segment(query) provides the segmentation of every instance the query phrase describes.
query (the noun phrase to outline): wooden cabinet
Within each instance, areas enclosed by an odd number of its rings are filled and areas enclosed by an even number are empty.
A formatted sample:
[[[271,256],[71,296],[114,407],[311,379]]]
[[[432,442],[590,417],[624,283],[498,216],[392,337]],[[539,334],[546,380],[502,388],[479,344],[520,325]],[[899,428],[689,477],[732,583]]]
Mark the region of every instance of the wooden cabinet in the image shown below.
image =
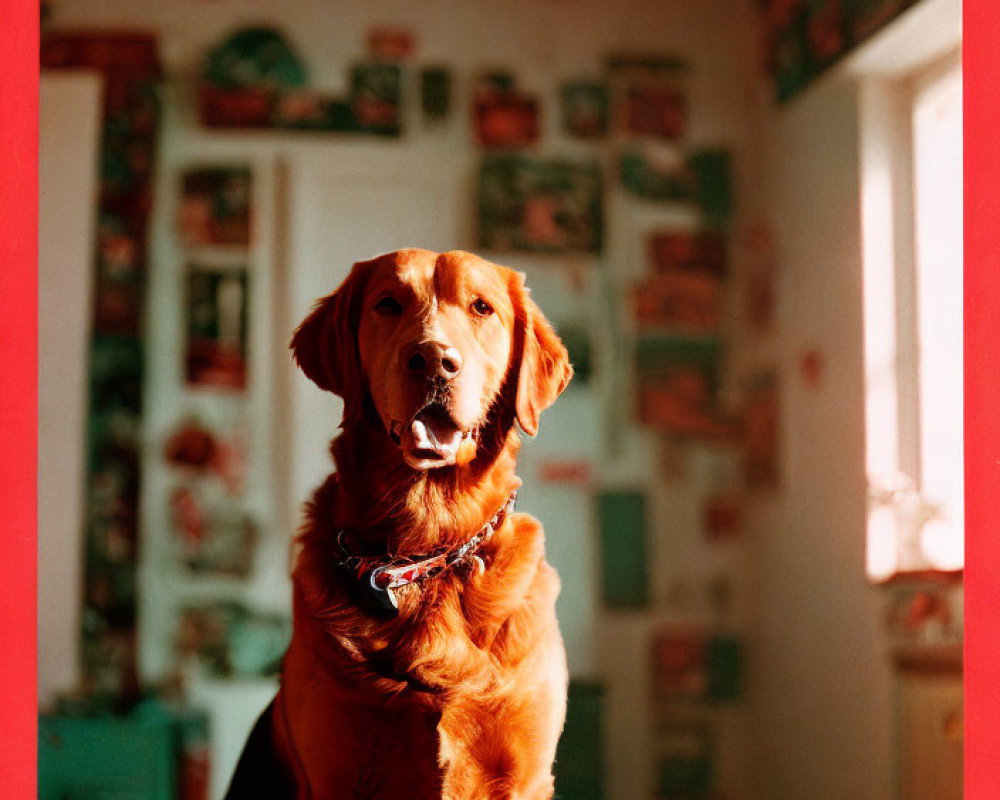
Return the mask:
[[[961,651],[960,647],[954,649],[926,652],[916,655],[904,653],[897,658],[898,746],[900,796],[902,800],[961,800],[963,795],[963,692]]]

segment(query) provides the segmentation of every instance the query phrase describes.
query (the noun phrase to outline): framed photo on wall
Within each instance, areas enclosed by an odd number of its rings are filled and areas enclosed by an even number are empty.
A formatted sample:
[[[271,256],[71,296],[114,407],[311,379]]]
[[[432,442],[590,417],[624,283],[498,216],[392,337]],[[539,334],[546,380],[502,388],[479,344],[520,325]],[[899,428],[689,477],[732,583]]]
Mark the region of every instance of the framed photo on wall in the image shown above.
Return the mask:
[[[600,168],[597,160],[581,162],[506,154],[485,158],[480,169],[479,200],[479,243],[482,248],[498,251],[520,250],[542,252],[600,252],[603,240],[602,181]]]
[[[657,334],[644,336],[636,342],[637,413],[640,423],[658,431],[683,437],[721,438],[732,435],[733,428],[720,411],[717,397],[722,344],[716,337],[695,337]]]
[[[560,101],[563,130],[571,137],[581,139],[601,139],[607,135],[609,127],[609,94],[607,86],[602,83],[590,81],[575,81],[563,84],[560,90]]]
[[[251,244],[252,228],[252,169],[247,166],[213,166],[188,169],[181,174],[181,194],[178,217],[178,226],[181,239],[186,246],[229,245],[246,247]]]
[[[247,327],[248,277],[246,267],[210,267],[191,263],[186,273],[186,338],[184,359],[186,383],[190,386],[245,390],[247,377]]]
[[[748,487],[755,489],[774,489],[780,484],[780,411],[779,384],[776,370],[772,369],[752,375],[746,382],[746,392],[743,421],[745,481]]]

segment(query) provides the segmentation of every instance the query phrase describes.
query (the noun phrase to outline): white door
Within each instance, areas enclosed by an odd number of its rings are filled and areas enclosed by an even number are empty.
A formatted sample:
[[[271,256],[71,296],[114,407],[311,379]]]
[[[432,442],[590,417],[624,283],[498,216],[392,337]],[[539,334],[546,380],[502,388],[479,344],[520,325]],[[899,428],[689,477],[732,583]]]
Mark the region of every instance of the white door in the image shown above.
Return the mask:
[[[286,347],[293,329],[311,309],[316,299],[328,294],[346,277],[353,262],[410,245],[435,250],[472,249],[472,191],[459,158],[449,161],[443,152],[424,157],[412,151],[405,155],[353,156],[350,165],[336,163],[328,153],[301,155],[288,166],[284,215],[288,243],[278,284],[279,304],[284,310],[276,322],[284,342],[277,349],[276,419],[278,448],[285,450],[283,468],[278,470],[279,490],[286,500],[278,505],[286,515],[284,530],[295,531],[301,521],[302,504],[331,470],[329,443],[338,427],[343,407],[339,399],[318,389],[293,366]],[[546,415],[540,438],[523,449],[520,475],[525,481],[523,509],[540,517],[546,526],[548,558],[564,578],[558,609],[572,674],[585,675],[594,673],[595,563],[585,490],[577,486],[546,484],[535,475],[538,463],[546,458],[595,458],[599,442],[599,408],[593,391],[569,392]],[[502,263],[528,272],[534,295],[556,323],[574,318],[567,298],[575,295],[565,286],[566,272],[541,267],[537,258],[497,255]],[[579,437],[581,428],[592,432],[592,437]]]
[[[278,315],[277,324],[286,344],[296,326],[307,315],[317,299],[330,293],[346,276],[354,262],[403,247],[421,247],[444,252],[459,246],[458,223],[459,177],[452,171],[437,168],[433,175],[415,174],[403,159],[392,163],[384,157],[338,164],[327,157],[308,155],[291,162],[287,172],[287,204],[285,217],[288,245],[281,289],[284,313]],[[275,416],[287,429],[278,432],[278,441],[286,443],[288,476],[283,490],[289,502],[280,504],[289,515],[287,530],[296,530],[303,502],[332,469],[327,447],[338,426],[342,410],[341,400],[321,391],[293,367],[286,348],[278,348],[278,403],[286,409]]]

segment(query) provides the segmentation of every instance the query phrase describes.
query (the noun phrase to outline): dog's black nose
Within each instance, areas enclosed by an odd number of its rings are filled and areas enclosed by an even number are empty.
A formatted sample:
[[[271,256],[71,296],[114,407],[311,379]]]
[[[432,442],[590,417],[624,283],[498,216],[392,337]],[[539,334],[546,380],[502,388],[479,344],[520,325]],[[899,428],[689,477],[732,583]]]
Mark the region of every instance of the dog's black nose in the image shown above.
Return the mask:
[[[406,370],[412,374],[427,378],[451,381],[459,374],[462,366],[462,358],[457,349],[435,342],[419,342],[406,347],[400,352],[401,360]]]

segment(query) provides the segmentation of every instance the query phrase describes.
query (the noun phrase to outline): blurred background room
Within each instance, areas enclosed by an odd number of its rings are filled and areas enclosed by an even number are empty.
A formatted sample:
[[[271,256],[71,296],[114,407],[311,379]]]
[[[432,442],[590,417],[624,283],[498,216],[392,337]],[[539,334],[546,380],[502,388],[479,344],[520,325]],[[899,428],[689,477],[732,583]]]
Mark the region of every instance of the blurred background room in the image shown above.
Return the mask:
[[[327,449],[341,406],[295,370],[286,347],[297,322],[363,258],[402,246],[470,250],[526,272],[535,297],[569,348],[577,376],[522,451],[520,508],[540,518],[563,588],[557,605],[572,677],[567,723],[556,763],[557,797],[573,800],[945,800],[962,797],[962,127],[960,0],[387,0],[43,0],[40,172],[39,797],[43,800],[220,800],[251,724],[273,695],[290,628],[290,547],[305,498],[331,468]]]

